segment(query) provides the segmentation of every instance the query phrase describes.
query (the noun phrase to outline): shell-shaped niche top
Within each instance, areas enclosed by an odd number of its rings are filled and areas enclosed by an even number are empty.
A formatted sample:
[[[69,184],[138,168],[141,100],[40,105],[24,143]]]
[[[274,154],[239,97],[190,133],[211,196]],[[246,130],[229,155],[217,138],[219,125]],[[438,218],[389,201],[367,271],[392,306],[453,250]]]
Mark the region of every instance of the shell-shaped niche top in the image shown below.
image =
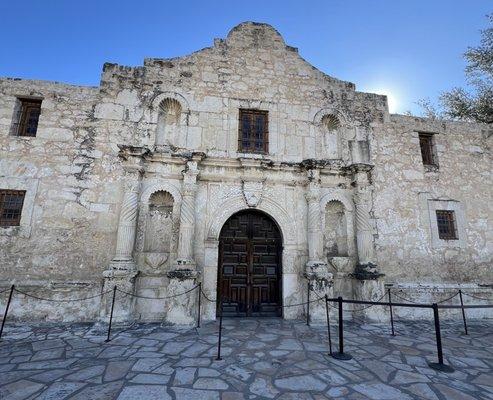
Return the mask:
[[[322,125],[326,130],[330,131],[334,131],[340,128],[342,126],[338,117],[332,114],[328,114],[323,116],[321,121]]]
[[[170,98],[165,98],[160,102],[159,107],[159,111],[160,115],[164,116],[167,124],[173,123],[178,124],[180,120],[180,116],[182,111],[182,107],[180,103],[176,99]]]
[[[239,48],[252,48],[285,49],[286,45],[280,33],[269,24],[253,22],[243,22],[232,29],[228,34],[226,41],[228,46]]]

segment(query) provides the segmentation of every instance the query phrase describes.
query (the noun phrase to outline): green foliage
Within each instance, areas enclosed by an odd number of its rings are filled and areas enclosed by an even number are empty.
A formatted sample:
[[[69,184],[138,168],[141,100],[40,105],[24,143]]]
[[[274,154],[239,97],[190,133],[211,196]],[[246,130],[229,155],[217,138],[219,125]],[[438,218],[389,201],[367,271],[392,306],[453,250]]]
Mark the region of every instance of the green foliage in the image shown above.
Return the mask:
[[[493,124],[493,14],[489,14],[488,19],[491,26],[486,29],[481,31],[482,36],[480,45],[476,47],[469,47],[464,56],[468,63],[465,71],[470,87],[470,91],[463,88],[454,88],[448,92],[443,93],[440,97],[440,103],[443,109],[443,116],[454,119],[475,121],[489,124]],[[426,114],[428,108],[424,107]]]

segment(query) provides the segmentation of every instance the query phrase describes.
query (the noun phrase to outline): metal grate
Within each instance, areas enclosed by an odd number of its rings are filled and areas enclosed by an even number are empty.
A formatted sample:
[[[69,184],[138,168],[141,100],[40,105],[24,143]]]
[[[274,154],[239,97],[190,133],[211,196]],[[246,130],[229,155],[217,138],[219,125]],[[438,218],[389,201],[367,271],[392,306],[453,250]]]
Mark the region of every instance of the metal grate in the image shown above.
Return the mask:
[[[8,190],[0,190],[0,227],[16,226],[20,226],[21,214],[25,195],[26,191]]]
[[[20,103],[15,120],[15,124],[14,131],[17,136],[21,136],[34,137],[36,136],[40,113],[42,100],[32,99],[18,99]]]
[[[242,152],[263,153],[268,153],[268,111],[255,110],[249,109],[240,109],[239,114],[239,126],[238,147],[238,151]]]
[[[433,134],[419,133],[419,139],[421,151],[422,159],[424,165],[436,165],[436,161],[434,156],[433,145]]]
[[[440,239],[449,240],[458,240],[457,234],[454,211],[446,210],[436,210],[437,222],[438,230]]]

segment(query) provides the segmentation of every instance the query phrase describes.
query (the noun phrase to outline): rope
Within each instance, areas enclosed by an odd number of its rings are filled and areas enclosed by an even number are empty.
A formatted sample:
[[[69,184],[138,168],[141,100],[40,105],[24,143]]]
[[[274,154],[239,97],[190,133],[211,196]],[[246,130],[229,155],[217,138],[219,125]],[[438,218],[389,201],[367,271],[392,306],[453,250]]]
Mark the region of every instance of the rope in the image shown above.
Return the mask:
[[[82,301],[91,299],[99,297],[111,292],[113,290],[109,290],[96,295],[83,298],[75,299],[50,299],[37,296],[21,291],[15,288],[14,289],[15,291],[25,296],[33,298],[38,300],[52,302],[67,302]]]
[[[116,290],[123,294],[138,298],[153,300],[159,300],[172,298],[181,296],[186,294],[196,289],[199,285],[197,285],[192,288],[184,292],[177,294],[169,296],[163,297],[151,297],[133,294],[128,292],[126,292],[118,288]]]
[[[354,311],[358,312],[363,311],[371,307],[375,306],[375,304],[371,304],[371,305],[366,306],[360,309],[346,310],[349,311]],[[387,293],[384,293],[379,299],[374,302],[379,302],[385,297]]]
[[[10,286],[9,288],[8,288],[4,290],[0,291],[0,294],[7,292],[11,290]]]
[[[210,302],[215,303],[217,302],[217,299],[213,300],[208,297],[203,290],[202,288],[201,291],[201,292],[205,299]]]
[[[285,305],[281,305],[277,307],[281,308],[287,308],[297,306],[306,305],[310,303],[319,302],[321,300],[325,300],[320,298],[318,299],[312,300],[307,302],[295,304]]]
[[[402,300],[415,304],[421,304],[417,302],[406,298],[399,295],[394,292],[392,292],[393,295],[401,299]]]
[[[463,292],[461,293],[463,294],[470,297],[480,300],[486,301],[490,301],[493,299],[489,299],[480,297],[470,294]]]
[[[438,304],[445,302],[455,297],[460,293],[458,292],[453,295],[443,300],[435,302]]]

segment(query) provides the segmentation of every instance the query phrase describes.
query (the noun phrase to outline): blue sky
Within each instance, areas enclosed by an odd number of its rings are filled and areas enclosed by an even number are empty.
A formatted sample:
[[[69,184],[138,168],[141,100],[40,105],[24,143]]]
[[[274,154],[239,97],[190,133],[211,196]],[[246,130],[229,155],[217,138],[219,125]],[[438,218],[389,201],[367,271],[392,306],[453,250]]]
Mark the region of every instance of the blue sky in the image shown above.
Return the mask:
[[[211,45],[214,37],[225,37],[231,28],[241,22],[249,20],[269,23],[279,30],[288,44],[299,48],[300,54],[308,61],[329,75],[356,83],[358,90],[377,92],[389,95],[393,112],[411,111],[419,113],[419,109],[414,103],[419,99],[427,97],[435,100],[440,92],[464,83],[462,54],[468,46],[478,44],[480,36],[479,30],[486,27],[486,14],[493,12],[493,2],[489,0],[360,0],[241,1],[163,1],[85,0],[81,2],[65,0],[5,0],[0,3],[0,76],[53,80],[84,85],[98,85],[103,62],[112,62],[133,66],[142,64],[144,57],[172,57],[186,54]]]

